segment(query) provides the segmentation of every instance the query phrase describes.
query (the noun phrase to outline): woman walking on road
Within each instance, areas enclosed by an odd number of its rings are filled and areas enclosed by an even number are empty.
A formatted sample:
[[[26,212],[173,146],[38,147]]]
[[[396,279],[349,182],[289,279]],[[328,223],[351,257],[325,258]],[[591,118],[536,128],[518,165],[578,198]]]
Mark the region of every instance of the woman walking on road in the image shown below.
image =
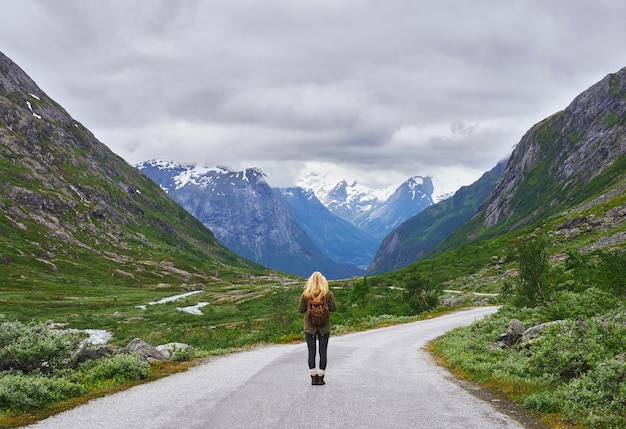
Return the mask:
[[[306,313],[304,319],[304,331],[308,349],[308,362],[312,385],[325,385],[324,378],[327,361],[327,350],[331,327],[330,326],[330,318],[329,311],[336,311],[336,303],[333,295],[328,286],[328,281],[321,273],[316,271],[309,278],[300,299],[298,309],[300,313]],[[317,341],[319,338],[319,369],[316,369]]]

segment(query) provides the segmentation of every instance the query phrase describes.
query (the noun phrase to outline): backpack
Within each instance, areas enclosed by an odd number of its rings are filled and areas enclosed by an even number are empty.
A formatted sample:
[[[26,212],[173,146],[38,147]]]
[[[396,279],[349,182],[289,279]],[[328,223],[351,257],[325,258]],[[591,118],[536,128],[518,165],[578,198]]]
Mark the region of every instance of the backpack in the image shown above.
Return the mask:
[[[306,314],[307,319],[310,323],[314,325],[319,326],[323,325],[329,322],[330,318],[329,313],[329,309],[327,301],[326,296],[321,296],[316,299],[312,298],[308,300],[307,316]]]

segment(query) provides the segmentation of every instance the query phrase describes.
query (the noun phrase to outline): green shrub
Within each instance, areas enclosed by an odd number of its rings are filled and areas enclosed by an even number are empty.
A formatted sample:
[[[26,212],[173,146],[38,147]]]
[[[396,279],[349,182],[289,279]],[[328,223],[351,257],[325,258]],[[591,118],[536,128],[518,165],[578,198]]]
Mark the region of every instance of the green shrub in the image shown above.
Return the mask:
[[[83,395],[86,391],[81,385],[74,383],[62,378],[49,378],[40,374],[7,373],[0,377],[0,408],[5,409],[24,411],[44,406],[50,403],[61,401],[71,397]]]
[[[580,254],[579,252],[570,250],[567,253],[568,258],[565,263],[565,268],[572,272],[572,276],[577,282],[585,287],[595,287],[615,295],[623,297],[626,296],[626,284],[623,280],[626,276],[626,250],[605,252],[601,251],[597,252],[597,258],[594,259],[591,254]]]
[[[607,252],[602,252],[600,255],[600,260],[598,264],[594,279],[599,287],[616,294],[622,297],[626,297],[626,282],[623,280],[626,279],[626,251],[622,250],[623,251]]]
[[[563,411],[566,416],[593,427],[604,428],[621,428],[626,427],[626,361],[613,359],[601,365],[596,369],[573,381],[561,389],[559,393],[562,397],[567,398],[563,405]]]
[[[592,287],[582,292],[564,291],[557,291],[552,294],[549,301],[541,310],[546,316],[548,320],[553,320],[572,319],[579,316],[588,317],[598,314],[602,314],[606,309],[618,307],[619,299],[607,292]]]
[[[356,302],[362,299],[367,296],[370,291],[370,286],[368,282],[368,278],[364,277],[361,281],[355,281],[352,288],[350,292],[350,299],[352,302]]]
[[[182,362],[189,361],[194,358],[196,352],[195,352],[193,348],[189,347],[174,347],[171,352],[171,356],[170,360],[174,362]]]
[[[111,357],[103,358],[82,363],[78,368],[74,377],[81,380],[85,383],[103,381],[113,381],[117,383],[122,383],[127,381],[138,380],[148,377],[150,364],[142,360],[134,354],[119,354]]]
[[[523,403],[524,407],[535,411],[547,413],[556,412],[561,408],[561,402],[557,396],[551,392],[541,391],[542,392],[531,393],[525,397]]]
[[[442,288],[430,279],[421,274],[416,270],[410,267],[404,271],[401,279],[401,283],[404,290],[402,294],[402,298],[404,302],[411,310],[413,314],[418,314],[435,308],[439,303],[439,297],[442,292]]]
[[[563,380],[569,380],[579,377],[596,368],[602,363],[613,358],[622,351],[623,346],[626,342],[626,329],[618,323],[597,318],[586,319],[579,318],[575,320],[567,320],[547,328],[543,333],[539,341],[534,342],[530,348],[531,355],[528,359],[528,371],[531,376],[542,377],[546,374],[556,376]]]
[[[281,332],[285,332],[292,323],[298,317],[294,311],[298,303],[294,298],[292,293],[287,290],[279,289],[274,291],[270,297],[271,309],[271,315],[270,319],[271,323],[270,330],[274,331],[274,333]]]
[[[78,349],[83,337],[82,334],[72,332],[55,330],[42,322],[33,322],[25,324],[15,321],[7,321],[4,316],[0,316],[0,370],[17,370],[25,372],[40,371],[44,373],[50,373],[55,370],[70,367],[74,363],[73,356]]]
[[[578,250],[568,249],[566,252],[567,258],[564,264],[565,269],[573,273],[573,275],[582,285],[586,287],[592,284],[593,271],[596,267],[590,254],[584,254],[579,252]]]

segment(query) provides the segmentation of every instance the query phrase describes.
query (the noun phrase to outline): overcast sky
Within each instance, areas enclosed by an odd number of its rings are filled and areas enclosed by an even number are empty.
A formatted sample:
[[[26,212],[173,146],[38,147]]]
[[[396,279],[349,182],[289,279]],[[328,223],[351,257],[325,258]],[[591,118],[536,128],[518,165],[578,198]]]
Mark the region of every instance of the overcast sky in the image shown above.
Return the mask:
[[[1,0],[0,50],[28,73],[42,89],[116,153],[131,163],[157,158],[233,168],[261,167],[273,186],[290,186],[310,169],[376,187],[400,183],[413,175],[431,176],[439,193],[470,184],[506,157],[532,125],[567,106],[574,97],[605,76],[626,66],[626,2],[622,0],[431,0],[39,0]]]

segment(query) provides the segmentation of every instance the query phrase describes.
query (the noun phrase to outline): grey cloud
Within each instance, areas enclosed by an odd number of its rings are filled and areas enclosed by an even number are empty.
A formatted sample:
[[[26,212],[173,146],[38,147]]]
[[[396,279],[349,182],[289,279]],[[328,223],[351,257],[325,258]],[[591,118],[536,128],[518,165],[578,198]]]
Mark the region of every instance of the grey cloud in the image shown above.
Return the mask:
[[[626,39],[626,4],[620,0],[548,0],[540,2],[373,0],[320,1],[134,0],[89,1],[79,0],[1,0],[6,23],[0,29],[3,52],[16,61],[52,96],[110,147],[131,162],[158,157],[178,158],[182,161],[204,160],[211,164],[265,164],[280,173],[280,162],[293,168],[312,160],[331,163],[346,170],[389,171],[389,177],[407,176],[438,168],[465,173],[490,168],[507,154],[531,125],[566,106],[576,95],[606,75],[626,65],[620,41]]]

